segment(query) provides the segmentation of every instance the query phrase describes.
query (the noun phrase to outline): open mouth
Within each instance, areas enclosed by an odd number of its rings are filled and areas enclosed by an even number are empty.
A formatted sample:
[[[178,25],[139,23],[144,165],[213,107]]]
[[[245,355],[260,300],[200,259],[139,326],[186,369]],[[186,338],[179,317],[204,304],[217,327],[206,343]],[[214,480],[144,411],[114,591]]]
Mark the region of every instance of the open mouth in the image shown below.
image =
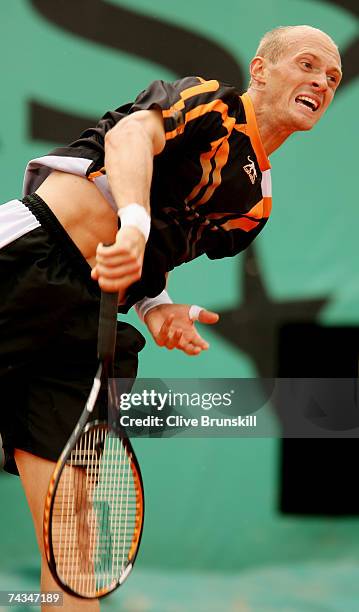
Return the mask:
[[[312,112],[316,112],[319,107],[319,103],[315,100],[308,96],[300,95],[296,97],[295,102],[304,106],[310,109],[311,109]]]

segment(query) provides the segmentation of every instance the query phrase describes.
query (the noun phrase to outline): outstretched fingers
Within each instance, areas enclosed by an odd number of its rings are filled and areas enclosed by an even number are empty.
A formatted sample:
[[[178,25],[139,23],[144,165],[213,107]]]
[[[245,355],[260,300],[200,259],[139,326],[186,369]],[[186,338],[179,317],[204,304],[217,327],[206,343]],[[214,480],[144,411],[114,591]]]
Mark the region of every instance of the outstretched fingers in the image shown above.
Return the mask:
[[[209,348],[209,344],[199,335],[193,323],[189,329],[184,330],[181,328],[175,328],[173,324],[175,315],[171,314],[167,318],[162,325],[160,330],[156,337],[156,341],[159,346],[164,346],[171,350],[176,348],[184,352],[189,355],[198,355],[202,350],[206,350]]]

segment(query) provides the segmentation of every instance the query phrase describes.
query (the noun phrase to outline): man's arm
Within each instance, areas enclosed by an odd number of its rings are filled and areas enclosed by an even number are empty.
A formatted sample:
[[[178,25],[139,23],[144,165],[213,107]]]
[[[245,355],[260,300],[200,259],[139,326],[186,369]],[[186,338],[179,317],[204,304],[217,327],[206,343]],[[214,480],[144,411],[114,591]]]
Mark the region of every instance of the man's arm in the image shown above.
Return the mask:
[[[143,228],[146,223],[146,215],[150,215],[150,191],[153,168],[153,158],[162,151],[165,145],[165,135],[162,116],[159,110],[146,110],[136,112],[122,120],[111,130],[107,134],[105,138],[105,162],[106,172],[112,193],[119,209],[119,214],[124,211],[126,222],[117,233],[116,242],[110,247],[105,247],[100,244],[97,249],[96,264],[92,271],[92,278],[98,281],[101,288],[106,291],[120,291],[123,295],[131,284],[137,281],[141,276],[144,252],[146,243],[146,232]],[[131,204],[139,205],[132,222],[128,217],[126,209]]]

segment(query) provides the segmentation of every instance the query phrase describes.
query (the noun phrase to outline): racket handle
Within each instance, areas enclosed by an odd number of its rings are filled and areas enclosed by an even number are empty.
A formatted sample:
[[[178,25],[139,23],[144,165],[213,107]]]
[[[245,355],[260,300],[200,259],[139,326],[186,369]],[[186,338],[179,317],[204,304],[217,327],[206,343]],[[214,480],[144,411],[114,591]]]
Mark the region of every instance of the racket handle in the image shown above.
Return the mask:
[[[97,350],[99,359],[104,360],[109,358],[113,358],[115,350],[117,321],[118,301],[119,297],[118,292],[112,293],[101,291],[98,338]]]

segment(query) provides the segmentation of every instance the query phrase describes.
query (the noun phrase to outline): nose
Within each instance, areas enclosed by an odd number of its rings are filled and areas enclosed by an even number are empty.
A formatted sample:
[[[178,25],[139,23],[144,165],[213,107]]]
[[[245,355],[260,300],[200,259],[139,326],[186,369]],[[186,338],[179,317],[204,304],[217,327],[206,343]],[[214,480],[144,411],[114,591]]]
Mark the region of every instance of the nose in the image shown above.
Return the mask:
[[[321,73],[316,75],[312,82],[312,85],[313,89],[322,91],[326,91],[328,89],[328,85],[327,76],[325,73]]]

